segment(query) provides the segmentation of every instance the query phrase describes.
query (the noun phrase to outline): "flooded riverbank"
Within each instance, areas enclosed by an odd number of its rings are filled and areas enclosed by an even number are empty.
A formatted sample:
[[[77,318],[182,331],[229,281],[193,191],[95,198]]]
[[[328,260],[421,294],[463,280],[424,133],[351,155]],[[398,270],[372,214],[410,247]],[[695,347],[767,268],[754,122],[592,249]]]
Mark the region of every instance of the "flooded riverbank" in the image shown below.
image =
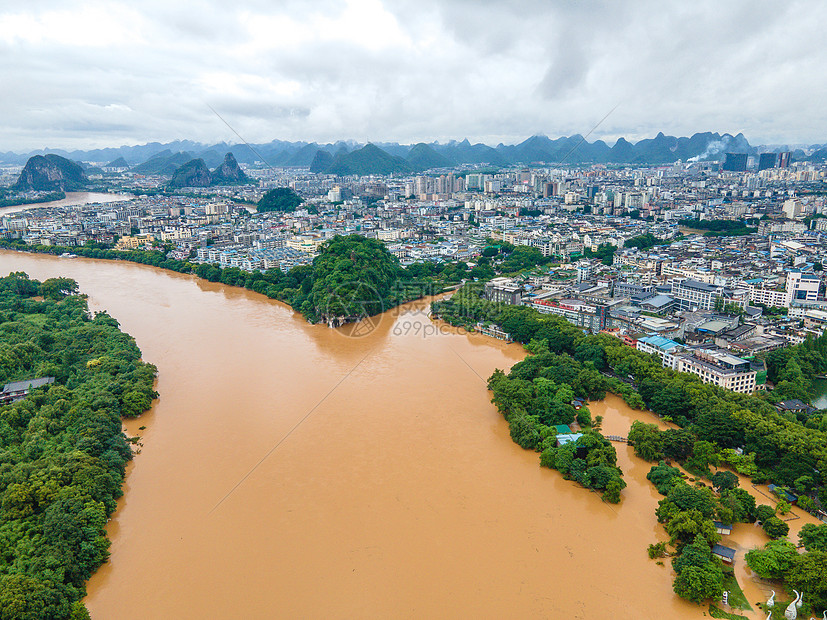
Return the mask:
[[[666,536],[653,514],[660,497],[645,477],[650,466],[617,447],[628,485],[617,507],[538,464],[538,455],[513,445],[506,425],[489,401],[485,380],[495,368],[507,368],[524,357],[521,348],[478,335],[393,327],[429,324],[426,302],[412,303],[383,315],[375,330],[360,338],[348,338],[334,330],[310,325],[284,305],[251,292],[131,263],[0,252],[0,272],[22,270],[39,279],[61,275],[76,278],[94,310],[106,308],[137,341],[145,358],[158,366],[160,399],[149,414],[128,423],[129,433],[143,436],[143,449],[130,468],[123,498],[109,526],[112,557],[90,580],[86,602],[94,618],[269,618],[273,617],[386,618],[701,618],[705,609],[679,600],[671,590],[671,571],[647,559],[647,545]],[[591,406],[593,415],[604,414],[604,432],[628,429],[621,400],[610,397],[603,403],[617,414]]]
[[[92,192],[66,192],[64,199],[40,203],[34,203],[4,207],[0,207],[0,215],[4,215],[39,208],[50,208],[99,203],[105,203],[125,201],[135,197],[130,194],[119,194]]]
[[[737,550],[733,566],[736,578],[748,601],[753,607],[753,613],[738,610],[737,613],[750,617],[765,617],[759,612],[756,602],[765,603],[773,589],[782,597],[782,589],[778,584],[761,579],[750,570],[744,558],[745,553],[751,549],[762,546],[770,540],[761,527],[754,524],[735,523],[731,535],[723,537],[721,543]],[[604,415],[603,434],[625,436],[635,420],[657,425],[661,430],[679,427],[665,422],[649,411],[637,411],[629,409],[620,398],[610,395],[604,401],[590,403],[589,408],[593,416]],[[651,518],[652,522],[657,523],[654,512],[661,497],[645,477],[654,463],[648,463],[635,456],[633,446],[615,444],[618,456],[618,464],[623,470],[629,487],[623,493],[640,493],[634,490],[647,485],[651,489],[654,500],[651,507],[651,513],[641,515],[642,519]],[[797,544],[799,531],[806,523],[821,524],[819,520],[800,508],[794,506],[788,515],[779,515],[790,527],[788,539]],[[753,485],[749,478],[735,472],[738,477],[740,487],[755,497],[757,504],[776,505],[777,500],[769,491],[766,485]],[[657,540],[669,540],[663,526],[657,525],[658,531]],[[644,500],[637,502],[643,508]],[[711,486],[708,480],[704,484]]]

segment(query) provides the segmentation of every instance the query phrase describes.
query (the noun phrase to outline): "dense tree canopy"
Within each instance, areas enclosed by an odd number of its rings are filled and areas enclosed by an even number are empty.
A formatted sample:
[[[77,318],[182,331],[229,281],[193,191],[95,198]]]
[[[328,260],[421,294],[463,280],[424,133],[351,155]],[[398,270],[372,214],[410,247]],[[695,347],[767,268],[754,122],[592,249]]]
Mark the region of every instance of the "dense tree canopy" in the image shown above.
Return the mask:
[[[287,187],[279,187],[267,191],[258,202],[257,207],[257,212],[268,212],[272,211],[281,212],[293,212],[303,203],[303,199],[292,189]]]
[[[0,618],[89,618],[80,600],[85,594],[84,583],[108,556],[109,542],[103,529],[120,496],[125,467],[133,454],[121,430],[121,416],[136,416],[149,407],[157,395],[153,389],[156,367],[140,361],[140,353],[133,339],[119,330],[117,322],[103,312],[90,316],[84,297],[76,294],[77,286],[72,280],[60,278],[38,282],[19,272],[0,279],[0,380],[7,381],[53,376],[56,382],[34,391],[23,399],[0,407]]]
[[[555,469],[586,487],[602,491],[604,500],[614,503],[621,501],[620,493],[626,485],[622,478],[622,471],[616,466],[617,458],[613,445],[597,431],[590,428],[591,418],[582,407],[578,412],[571,404],[576,395],[592,398],[603,398],[609,383],[593,367],[564,355],[555,354],[544,347],[537,353],[514,365],[507,376],[499,369],[489,378],[488,385],[493,395],[492,401],[508,421],[512,438],[521,447],[541,452],[540,465]],[[572,424],[576,420],[586,428],[580,438],[573,442],[558,446],[555,426]]]
[[[827,524],[821,525],[808,524],[803,526],[799,533],[799,541],[807,551],[820,551],[827,552]]]

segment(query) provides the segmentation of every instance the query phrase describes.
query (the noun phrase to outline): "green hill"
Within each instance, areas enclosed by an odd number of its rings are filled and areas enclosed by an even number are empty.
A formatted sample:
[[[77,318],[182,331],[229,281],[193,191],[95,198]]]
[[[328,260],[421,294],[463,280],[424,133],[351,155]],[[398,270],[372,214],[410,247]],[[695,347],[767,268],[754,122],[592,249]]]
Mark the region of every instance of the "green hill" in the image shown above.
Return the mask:
[[[211,183],[211,174],[202,158],[192,160],[181,166],[175,171],[169,185],[172,187],[209,187]]]
[[[286,187],[280,187],[267,191],[258,203],[257,212],[263,212],[275,211],[280,212],[293,212],[302,204],[303,200],[293,189]]]
[[[332,164],[334,160],[333,156],[329,152],[319,149],[318,148],[310,165],[310,173],[326,173]]]
[[[210,176],[210,185],[234,185],[247,184],[251,182],[249,178],[239,166],[235,158],[232,153],[228,152],[225,156],[222,164],[213,171]]]
[[[390,299],[398,274],[398,261],[382,242],[357,235],[337,236],[323,244],[318,256],[313,261],[313,285],[308,300],[308,307],[304,311],[321,321],[339,323],[375,315],[396,304]]]
[[[119,157],[113,161],[110,162],[104,167],[109,168],[128,168],[130,167],[127,161],[123,157]]]
[[[360,149],[346,154],[338,154],[326,173],[343,176],[350,175],[367,175],[378,174],[385,175],[410,173],[412,169],[408,162],[400,157],[395,157],[370,143]]]
[[[446,157],[438,153],[430,146],[424,143],[418,143],[411,149],[406,158],[412,170],[417,171],[421,171],[436,168],[452,167],[451,161]]]
[[[31,157],[27,162],[18,179],[11,189],[19,191],[68,191],[82,189],[86,182],[87,178],[82,166],[75,162],[60,156],[52,154],[43,156],[39,155]]]

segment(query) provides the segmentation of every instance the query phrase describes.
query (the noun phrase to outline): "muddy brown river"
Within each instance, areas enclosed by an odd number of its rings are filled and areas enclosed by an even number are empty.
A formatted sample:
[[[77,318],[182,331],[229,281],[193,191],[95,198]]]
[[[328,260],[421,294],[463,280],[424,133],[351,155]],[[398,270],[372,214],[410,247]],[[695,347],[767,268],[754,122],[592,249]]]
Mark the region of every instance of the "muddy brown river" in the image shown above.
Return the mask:
[[[628,485],[620,505],[606,504],[596,495],[538,466],[538,455],[512,444],[506,424],[491,405],[484,381],[495,368],[508,368],[523,357],[522,348],[477,335],[436,331],[421,301],[384,314],[375,329],[360,339],[307,323],[288,307],[251,292],[135,264],[0,252],[0,273],[22,270],[39,279],[61,275],[75,278],[95,309],[105,309],[137,340],[145,358],[158,366],[160,399],[152,410],[126,427],[130,435],[142,435],[143,449],[130,466],[122,500],[109,525],[112,557],[89,582],[86,603],[94,619],[249,618],[500,618],[664,619],[702,618],[706,609],[681,601],[671,592],[672,571],[647,559],[647,544],[666,537],[653,514],[660,497],[644,477],[651,466],[633,457],[629,447],[617,446]],[[605,415],[604,432],[624,434],[636,416],[617,397],[592,405],[593,414]]]

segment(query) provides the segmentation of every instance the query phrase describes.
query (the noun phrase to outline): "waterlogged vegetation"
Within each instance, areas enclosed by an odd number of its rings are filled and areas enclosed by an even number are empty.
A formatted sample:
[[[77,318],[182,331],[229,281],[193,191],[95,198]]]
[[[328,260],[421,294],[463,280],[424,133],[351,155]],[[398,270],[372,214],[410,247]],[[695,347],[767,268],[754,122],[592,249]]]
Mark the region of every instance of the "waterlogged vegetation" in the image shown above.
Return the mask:
[[[799,553],[791,542],[784,540],[772,540],[761,548],[749,551],[746,555],[746,560],[749,566],[755,573],[764,578],[782,580],[787,589],[806,593],[804,613],[811,610],[816,614],[827,608],[827,551],[816,550]]]
[[[719,598],[725,589],[731,590],[737,585],[720,559],[712,555],[712,547],[722,539],[715,526],[715,520],[729,524],[755,521],[756,503],[751,493],[737,487],[739,478],[730,472],[720,472],[731,476],[713,476],[717,493],[703,483],[688,481],[681,469],[662,462],[652,467],[647,477],[663,497],[656,510],[657,520],[663,524],[670,537],[668,542],[650,546],[650,558],[673,555],[672,564],[675,574],[673,589],[679,596],[695,602]],[[635,422],[628,437],[639,439],[646,433],[657,431],[657,426]]]
[[[82,603],[86,581],[107,557],[109,544],[104,527],[122,493],[125,466],[132,457],[129,441],[121,431],[121,417],[135,417],[150,407],[157,394],[153,388],[157,368],[142,361],[134,339],[119,330],[117,322],[105,313],[90,314],[84,295],[78,295],[76,282],[61,277],[38,282],[19,272],[0,279],[0,381],[5,382],[51,376],[55,382],[37,389],[21,400],[0,406],[0,619],[80,619],[89,617]]]
[[[663,496],[656,513],[670,537],[669,543],[650,547],[651,557],[673,556],[675,593],[694,602],[721,596],[727,572],[710,550],[719,539],[713,520],[731,523],[760,521],[769,538],[784,539],[790,528],[778,515],[790,509],[782,495],[791,491],[798,496],[798,506],[813,513],[827,505],[827,441],[823,412],[780,414],[772,402],[789,397],[808,399],[808,376],[827,370],[827,336],[770,353],[766,363],[779,391],[764,397],[734,393],[702,382],[697,377],[663,368],[658,358],[630,348],[609,335],[587,335],[563,319],[527,308],[492,303],[482,299],[480,286],[467,285],[448,300],[432,303],[434,315],[452,324],[471,328],[478,323],[495,323],[534,354],[514,367],[508,376],[498,370],[489,380],[495,403],[511,425],[513,439],[525,448],[542,450],[542,464],[554,467],[588,487],[607,480],[613,459],[600,453],[601,437],[586,428],[582,462],[571,468],[578,448],[553,447],[554,432],[548,427],[571,417],[561,405],[569,395],[600,399],[607,392],[617,393],[633,408],[646,408],[680,428],[661,430],[654,424],[634,423],[628,436],[638,457],[655,463],[648,477]],[[798,561],[807,571],[786,581],[814,592],[813,602],[820,610],[827,602],[823,597],[827,582],[827,550],[822,549],[821,530],[806,529],[808,548]],[[738,486],[738,477],[729,468],[759,483],[774,482],[781,497],[777,506],[756,505],[754,498]],[[675,461],[698,478],[686,479],[681,469],[666,462]],[[604,467],[599,478],[586,473],[593,467]]]
[[[604,500],[614,503],[620,502],[620,493],[625,486],[614,446],[593,427],[591,417],[586,407],[575,408],[573,404],[576,393],[585,398],[599,399],[604,397],[608,386],[607,382],[593,366],[587,366],[566,355],[555,354],[535,341],[534,354],[514,365],[507,376],[499,369],[488,379],[488,386],[493,394],[492,401],[508,422],[512,439],[523,448],[540,452],[540,465],[560,471],[567,478],[575,480],[585,487],[601,491]],[[579,437],[563,445],[558,441],[558,428],[572,424],[576,420],[581,429]]]

